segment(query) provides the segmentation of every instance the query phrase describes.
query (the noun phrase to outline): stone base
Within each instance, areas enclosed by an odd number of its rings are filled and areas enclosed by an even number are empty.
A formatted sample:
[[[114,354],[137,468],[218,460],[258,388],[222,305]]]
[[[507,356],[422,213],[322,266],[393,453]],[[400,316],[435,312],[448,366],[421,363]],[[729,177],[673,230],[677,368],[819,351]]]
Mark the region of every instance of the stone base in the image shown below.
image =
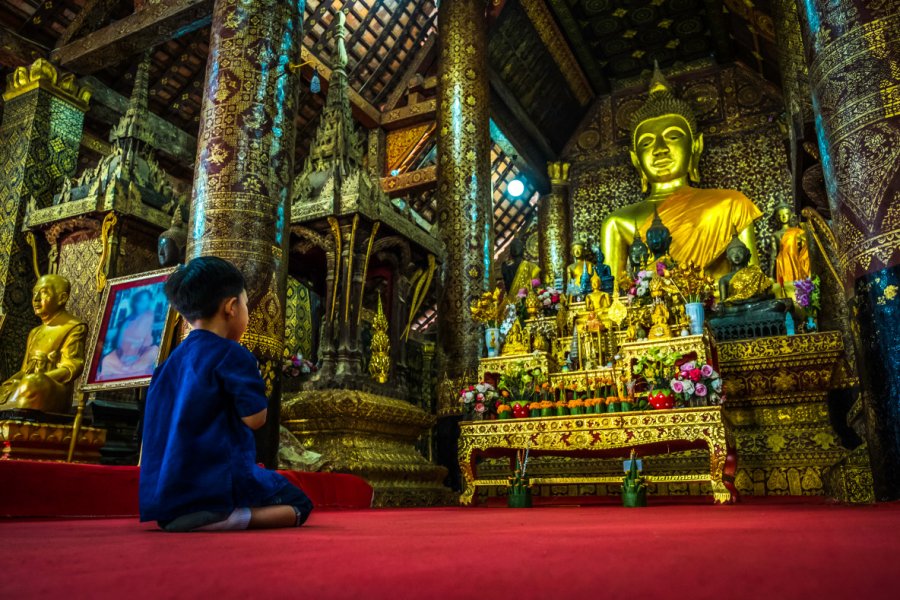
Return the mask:
[[[64,424],[41,423],[18,420],[0,420],[0,460],[9,460],[13,459],[32,460],[66,461],[72,434],[72,424]],[[93,427],[81,427],[73,458],[73,462],[90,463],[100,463],[100,449],[106,442],[107,430]]]
[[[869,504],[875,502],[872,474],[866,445],[864,444],[851,451],[847,452],[846,456],[836,464],[824,472],[823,477],[826,493],[831,497],[842,502],[856,504]]]
[[[414,443],[435,424],[435,417],[404,401],[361,391],[336,389],[297,392],[284,397],[281,414],[282,424],[293,433],[306,449],[321,454],[327,462],[326,471],[349,473],[362,477],[375,489],[374,506],[429,506],[455,503],[455,495],[441,483],[448,473],[445,468],[430,463],[417,450]]]

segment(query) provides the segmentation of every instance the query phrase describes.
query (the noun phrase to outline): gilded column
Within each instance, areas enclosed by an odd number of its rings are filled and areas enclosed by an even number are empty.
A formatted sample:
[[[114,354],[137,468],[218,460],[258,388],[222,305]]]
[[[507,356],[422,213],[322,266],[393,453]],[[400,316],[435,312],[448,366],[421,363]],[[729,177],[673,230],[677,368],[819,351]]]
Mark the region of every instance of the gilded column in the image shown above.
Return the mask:
[[[440,6],[438,130],[438,198],[440,230],[446,249],[438,311],[441,350],[450,376],[477,369],[483,343],[479,326],[469,312],[469,303],[488,289],[493,249],[489,125],[489,88],[487,66],[487,25],[485,16],[486,0],[445,0]]]
[[[0,205],[2,212],[0,223],[0,304],[7,316],[0,332],[0,372],[6,376],[19,370],[28,333],[38,322],[31,308],[31,289],[35,281],[32,253],[22,232],[23,223],[30,201],[37,208],[49,207],[54,193],[58,191],[66,178],[74,175],[82,132],[84,115],[88,108],[89,92],[78,87],[72,74],[65,75],[43,58],[29,66],[17,68],[8,78],[3,98],[5,102],[0,137]]]
[[[566,267],[569,263],[569,256],[571,241],[571,222],[569,206],[569,163],[561,162],[550,162],[547,167],[552,189],[549,194],[541,198],[538,207],[539,249],[540,254],[539,258],[541,271],[545,279],[550,276],[554,282],[561,282],[561,289],[565,291],[567,284],[565,280]]]
[[[210,46],[195,171],[187,257],[214,255],[233,261],[247,278],[250,313],[249,327],[241,341],[257,356],[270,399],[267,427],[258,441],[260,458],[269,466],[274,466],[277,450],[280,405],[281,365],[285,331],[287,211],[293,175],[298,76],[291,74],[288,63],[299,56],[304,0],[260,0],[250,3],[239,0],[216,0],[213,11]]]
[[[798,4],[803,25],[815,122],[836,236],[841,246],[839,259],[861,343],[860,366],[868,444],[877,500],[900,499],[900,9],[896,1],[868,0],[804,0]]]
[[[480,326],[473,319],[469,309],[470,302],[489,288],[493,249],[489,121],[489,82],[487,58],[487,41],[486,0],[443,0],[440,5],[438,114],[438,220],[446,254],[443,266],[438,308],[439,332],[439,373],[446,378],[442,390],[450,390],[460,378],[475,373],[483,344]],[[456,448],[459,429],[454,418],[444,418],[438,424],[438,462],[450,471],[450,485],[457,488],[459,483]],[[458,413],[458,408],[450,399],[451,394],[442,392],[439,397],[439,414]]]

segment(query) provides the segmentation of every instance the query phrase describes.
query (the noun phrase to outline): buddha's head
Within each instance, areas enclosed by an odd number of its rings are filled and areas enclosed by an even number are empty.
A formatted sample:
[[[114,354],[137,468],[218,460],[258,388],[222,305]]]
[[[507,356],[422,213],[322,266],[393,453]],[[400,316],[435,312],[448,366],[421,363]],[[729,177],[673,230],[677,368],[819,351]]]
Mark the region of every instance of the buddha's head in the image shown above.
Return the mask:
[[[794,216],[794,211],[792,205],[786,202],[779,202],[774,209],[774,216],[778,226],[789,226],[791,221],[792,216]]]
[[[160,234],[158,241],[158,259],[160,266],[165,267],[175,266],[184,262],[187,239],[187,234],[182,213],[182,209],[179,205],[176,209],[169,229]]]
[[[647,232],[647,246],[654,257],[658,258],[668,254],[672,239],[670,231],[663,223],[658,213],[659,212],[655,212],[653,222]]]
[[[525,245],[520,239],[516,238],[511,242],[509,254],[512,259],[517,260],[521,259],[525,253]]]
[[[41,276],[33,288],[32,304],[35,314],[45,323],[54,317],[58,312],[64,308],[69,298],[70,290],[70,284],[64,277],[54,274]]]
[[[572,253],[573,260],[582,260],[584,257],[584,251],[585,247],[582,241],[575,241],[572,245],[571,249]]]
[[[751,252],[745,243],[739,238],[736,232],[726,249],[726,256],[729,262],[734,266],[742,268],[748,266],[751,256]]]
[[[596,273],[591,278],[591,282],[592,290],[595,292],[601,291],[601,279]]]
[[[629,260],[633,266],[640,266],[647,262],[649,255],[649,250],[647,246],[641,238],[640,233],[636,231],[636,234],[634,240],[629,248]]]
[[[675,183],[689,179],[695,183],[700,181],[698,166],[703,147],[703,137],[698,131],[695,116],[689,104],[673,95],[671,87],[657,66],[651,79],[649,97],[643,106],[635,112],[632,118],[632,143],[631,154],[632,162],[641,174],[643,191],[649,191],[651,184]]]

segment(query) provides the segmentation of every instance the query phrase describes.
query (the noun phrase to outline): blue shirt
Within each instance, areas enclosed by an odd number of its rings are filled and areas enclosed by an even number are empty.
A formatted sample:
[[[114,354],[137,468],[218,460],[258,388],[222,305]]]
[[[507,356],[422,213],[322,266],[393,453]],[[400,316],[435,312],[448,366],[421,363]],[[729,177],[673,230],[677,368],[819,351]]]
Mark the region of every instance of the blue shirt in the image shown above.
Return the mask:
[[[240,419],[259,412],[269,406],[256,358],[240,344],[204,330],[194,330],[155,371],[147,395],[143,432],[143,443],[139,492],[141,521],[167,520],[198,511],[230,512],[236,507],[260,506],[288,482],[280,475],[257,466],[255,443],[252,432]]]

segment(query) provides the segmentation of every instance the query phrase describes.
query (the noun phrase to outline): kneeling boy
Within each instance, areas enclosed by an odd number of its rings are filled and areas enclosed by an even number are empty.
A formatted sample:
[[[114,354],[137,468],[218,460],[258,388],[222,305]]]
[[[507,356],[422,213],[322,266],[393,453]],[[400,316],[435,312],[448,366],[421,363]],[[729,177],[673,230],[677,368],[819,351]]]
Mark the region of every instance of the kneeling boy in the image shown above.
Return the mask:
[[[194,329],[155,372],[147,394],[140,481],[140,521],[156,520],[164,530],[175,532],[302,526],[314,506],[305,494],[277,473],[256,466],[253,431],[265,425],[268,404],[258,364],[253,354],[238,343],[249,321],[244,277],[234,265],[217,257],[200,257],[175,271],[169,278],[164,289],[172,305]]]

